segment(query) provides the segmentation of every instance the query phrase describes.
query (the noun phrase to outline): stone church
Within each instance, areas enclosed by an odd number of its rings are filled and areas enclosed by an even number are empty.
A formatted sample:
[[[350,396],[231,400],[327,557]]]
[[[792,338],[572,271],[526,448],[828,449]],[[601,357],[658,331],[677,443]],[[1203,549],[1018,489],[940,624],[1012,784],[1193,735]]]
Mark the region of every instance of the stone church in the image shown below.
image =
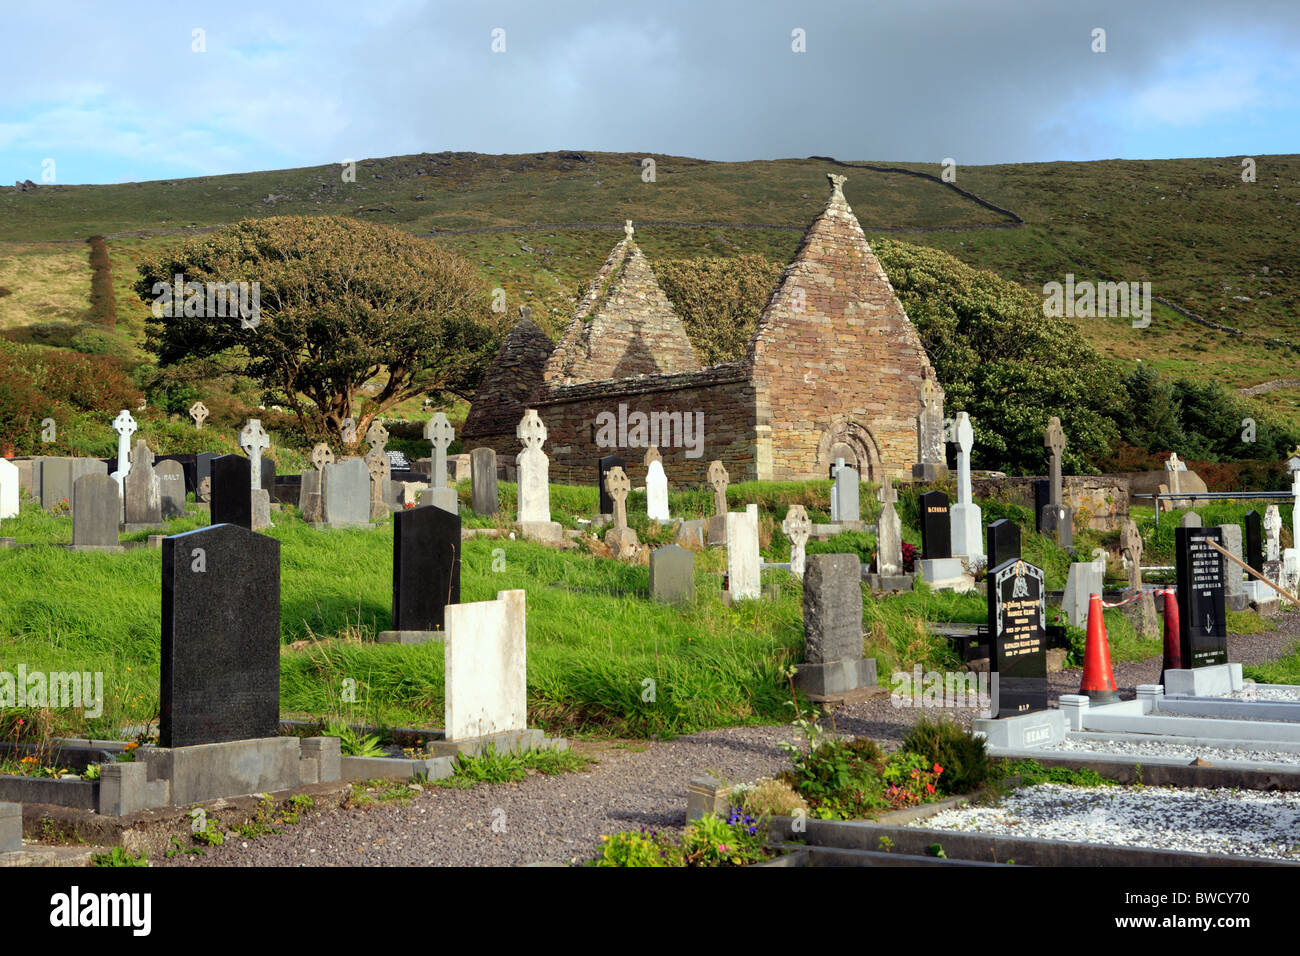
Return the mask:
[[[521,449],[514,430],[528,408],[536,408],[549,431],[550,480],[561,483],[595,483],[600,457],[620,454],[634,480],[643,479],[645,445],[657,444],[672,484],[703,484],[709,461],[721,458],[734,481],[824,479],[837,456],[857,465],[864,480],[909,479],[918,456],[918,423],[923,382],[935,376],[920,340],[843,194],[844,176],[830,175],[831,193],[763,310],[743,359],[702,368],[682,323],[656,281],[650,264],[634,241],[631,222],[595,278],[557,345],[526,317],[506,337],[479,389],[461,434],[464,450],[487,445],[510,461]]]

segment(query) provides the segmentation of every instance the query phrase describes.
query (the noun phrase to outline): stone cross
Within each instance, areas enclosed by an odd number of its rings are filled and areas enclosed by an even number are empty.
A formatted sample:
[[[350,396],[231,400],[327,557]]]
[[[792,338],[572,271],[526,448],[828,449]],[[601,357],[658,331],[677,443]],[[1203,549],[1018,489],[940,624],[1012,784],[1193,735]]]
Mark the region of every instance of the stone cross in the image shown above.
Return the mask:
[[[261,459],[262,451],[270,447],[269,437],[261,425],[260,420],[250,419],[239,435],[240,446],[250,458],[250,486],[252,490],[261,490]]]
[[[365,439],[370,446],[370,452],[382,454],[389,437],[389,434],[384,426],[378,420],[374,420],[366,432]]]
[[[1049,421],[1045,434],[1044,446],[1052,453],[1049,465],[1050,471],[1050,497],[1049,502],[1052,507],[1060,507],[1062,503],[1062,490],[1061,457],[1066,444],[1066,440],[1058,417],[1052,416]]]
[[[1184,470],[1186,466],[1179,460],[1176,453],[1171,453],[1170,458],[1165,462],[1165,467],[1169,473],[1169,490],[1171,494],[1178,494],[1181,490],[1181,477],[1180,472]]]
[[[901,528],[901,521],[896,512],[895,503],[898,498],[897,490],[893,487],[891,476],[885,475],[876,498],[883,504],[877,520],[877,572],[881,575],[901,575],[903,571]]]
[[[721,460],[715,460],[710,463],[707,472],[707,481],[714,491],[715,514],[720,516],[727,514],[728,510],[726,491],[729,484],[729,476]]]
[[[959,447],[958,464],[958,504],[971,504],[973,499],[970,472],[970,453],[973,446],[973,432],[968,413],[963,411],[957,417],[954,430],[957,443]]]
[[[607,492],[614,503],[614,525],[616,530],[626,529],[627,525],[626,500],[630,489],[630,482],[625,472],[621,467],[615,466],[606,473],[605,484]]]
[[[313,448],[310,458],[312,465],[317,472],[322,471],[325,465],[334,463],[335,457],[330,447],[324,443],[318,443]]]
[[[1121,551],[1128,561],[1129,590],[1138,590],[1142,587],[1141,574],[1141,558],[1144,548],[1142,540],[1135,521],[1130,519],[1125,522],[1121,533],[1120,542]]]
[[[928,377],[923,380],[921,391],[921,410],[918,416],[918,459],[923,464],[943,464],[945,459],[942,448],[943,436],[943,418],[942,395],[934,380]]]
[[[1278,505],[1269,505],[1266,510],[1263,525],[1266,535],[1266,561],[1274,562],[1280,560],[1280,533],[1282,525]]]
[[[832,174],[828,173],[827,175],[832,187],[832,194],[830,198],[831,202],[845,203],[846,201],[842,191],[842,187],[847,180],[847,176],[838,174]]]
[[[643,458],[643,465],[648,469],[651,463],[656,461],[662,463],[662,457],[657,446],[649,446]]]
[[[886,474],[883,478],[881,487],[877,493],[877,500],[884,505],[892,506],[898,499],[898,495],[897,491],[892,484],[892,478]]]
[[[124,480],[130,469],[130,436],[136,432],[138,426],[128,410],[122,409],[112,424],[119,437],[117,459],[117,469],[112,476],[117,482],[120,490],[124,495]]]
[[[201,429],[205,420],[209,417],[209,411],[202,401],[196,401],[189,409],[189,413],[195,423],[196,429]]]
[[[1293,505],[1293,547],[1300,549],[1300,471],[1293,473],[1293,482],[1291,490],[1294,498]]]
[[[523,446],[525,450],[534,449],[540,450],[548,436],[548,430],[535,409],[528,409],[517,427],[516,436]]]
[[[793,505],[788,509],[787,514],[782,523],[782,530],[790,541],[790,571],[799,579],[803,578],[806,566],[806,543],[811,533],[812,525],[803,505]]]
[[[626,241],[631,241],[633,237],[633,224],[632,220],[626,220],[624,228]]]
[[[454,438],[455,432],[445,414],[439,411],[430,418],[424,429],[424,438],[430,441],[432,446],[432,463],[431,488],[442,488],[447,486],[447,449]]]

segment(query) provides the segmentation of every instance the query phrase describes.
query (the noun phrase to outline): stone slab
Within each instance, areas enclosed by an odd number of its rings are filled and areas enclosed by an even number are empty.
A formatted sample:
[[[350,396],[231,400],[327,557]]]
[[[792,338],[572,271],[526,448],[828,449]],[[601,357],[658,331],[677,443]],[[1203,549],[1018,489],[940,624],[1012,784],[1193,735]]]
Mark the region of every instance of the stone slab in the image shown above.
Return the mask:
[[[1244,686],[1242,666],[1239,662],[1190,669],[1172,669],[1164,671],[1165,681],[1165,694],[1170,695],[1185,695],[1205,697],[1217,697],[1240,691]]]
[[[827,697],[831,697],[854,690],[875,685],[877,681],[876,659],[859,657],[823,663],[805,663],[796,665],[795,686],[805,693]]]
[[[972,731],[985,735],[987,746],[1018,749],[1039,748],[1065,741],[1067,731],[1066,715],[1062,711],[1048,709],[1000,718],[976,718],[973,722]]]
[[[822,664],[844,660],[856,661],[862,657],[863,645],[862,621],[861,562],[856,554],[814,554],[808,556],[804,578],[803,605],[805,661],[811,664]]]
[[[649,591],[651,599],[658,602],[685,605],[693,603],[695,594],[694,567],[695,561],[693,552],[676,545],[667,545],[652,552],[650,556],[649,573]]]
[[[452,741],[526,729],[526,607],[524,590],[500,591],[496,600],[448,605],[445,612],[446,630],[444,661],[445,687],[445,739]]]
[[[0,803],[0,852],[10,852],[22,849],[22,805],[18,803],[6,803]]]
[[[326,465],[322,471],[321,490],[324,523],[332,527],[369,526],[371,517],[370,476],[365,460],[354,458]]]
[[[137,761],[143,759],[149,767],[149,777],[171,780],[171,804],[181,805],[237,796],[294,789],[300,785],[299,761],[300,747],[298,738],[277,736],[171,748],[141,748],[137,753]]]

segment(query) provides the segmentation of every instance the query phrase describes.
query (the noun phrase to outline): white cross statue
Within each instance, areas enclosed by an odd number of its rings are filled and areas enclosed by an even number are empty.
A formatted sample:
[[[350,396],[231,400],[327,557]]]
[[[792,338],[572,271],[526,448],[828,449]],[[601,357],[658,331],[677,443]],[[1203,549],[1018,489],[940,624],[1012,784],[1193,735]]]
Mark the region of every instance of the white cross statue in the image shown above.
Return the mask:
[[[261,490],[261,455],[263,450],[268,449],[270,445],[269,437],[261,425],[260,420],[250,419],[240,434],[240,447],[248,454],[250,461],[250,486],[252,490]]]
[[[1292,493],[1294,498],[1293,505],[1293,540],[1295,548],[1300,548],[1300,472],[1295,472],[1293,475]]]
[[[426,424],[424,431],[424,438],[432,443],[432,466],[431,485],[435,488],[443,488],[447,486],[447,463],[446,452],[455,435],[454,430],[444,413],[440,411],[433,415]]]
[[[124,480],[130,470],[130,438],[136,431],[138,426],[128,410],[123,409],[111,424],[119,436],[117,458],[117,470],[111,475],[118,484],[120,493],[124,495]]]

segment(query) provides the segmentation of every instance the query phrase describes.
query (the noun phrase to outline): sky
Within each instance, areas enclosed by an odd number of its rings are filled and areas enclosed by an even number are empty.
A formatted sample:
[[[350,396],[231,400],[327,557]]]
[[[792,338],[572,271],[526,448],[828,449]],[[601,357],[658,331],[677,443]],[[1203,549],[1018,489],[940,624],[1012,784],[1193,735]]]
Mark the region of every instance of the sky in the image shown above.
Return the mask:
[[[180,0],[49,0],[6,5],[0,47],[0,182],[111,183],[266,170],[444,150],[516,154],[566,149],[688,156],[727,161],[822,155],[841,159],[969,164],[1260,155],[1300,152],[1300,2],[1260,0],[1237,4],[1166,0],[1076,3],[1065,0],[859,0],[824,2],[627,0],[612,5],[583,0],[454,3],[429,0],[324,0],[209,3]]]

